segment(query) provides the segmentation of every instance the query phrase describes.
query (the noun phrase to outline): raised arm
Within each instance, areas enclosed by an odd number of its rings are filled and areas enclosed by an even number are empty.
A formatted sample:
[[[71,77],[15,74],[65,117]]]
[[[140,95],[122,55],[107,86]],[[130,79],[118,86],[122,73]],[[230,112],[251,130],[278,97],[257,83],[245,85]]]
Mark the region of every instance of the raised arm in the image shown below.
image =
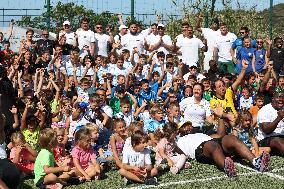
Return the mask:
[[[241,72],[234,83],[232,84],[231,88],[235,93],[237,89],[237,88],[241,83],[245,75],[246,70],[248,67],[248,63],[249,65],[248,61],[244,60],[242,60],[242,68]]]
[[[196,25],[195,30],[199,32],[202,32],[201,25],[201,24],[203,20],[203,17],[200,13],[196,21]]]

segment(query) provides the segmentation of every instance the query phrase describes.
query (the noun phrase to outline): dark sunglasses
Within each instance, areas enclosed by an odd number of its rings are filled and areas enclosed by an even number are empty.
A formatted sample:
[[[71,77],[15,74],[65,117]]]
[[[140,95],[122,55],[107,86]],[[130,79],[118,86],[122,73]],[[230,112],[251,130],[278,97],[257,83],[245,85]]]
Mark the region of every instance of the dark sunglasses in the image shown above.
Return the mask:
[[[102,29],[102,27],[95,27],[98,29]]]
[[[241,34],[245,34],[245,32],[238,32]]]
[[[263,41],[257,41],[257,44],[263,44]]]

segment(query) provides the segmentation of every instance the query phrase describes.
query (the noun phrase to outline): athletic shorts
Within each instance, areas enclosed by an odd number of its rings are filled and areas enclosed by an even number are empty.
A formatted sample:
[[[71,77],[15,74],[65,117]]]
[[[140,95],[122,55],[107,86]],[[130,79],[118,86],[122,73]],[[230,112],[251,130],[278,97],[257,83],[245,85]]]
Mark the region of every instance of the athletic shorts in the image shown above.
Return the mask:
[[[258,142],[259,147],[269,147],[269,142],[270,144],[271,139],[279,137],[277,138],[284,138],[284,135],[277,135],[279,136],[275,136],[267,137],[263,139]]]
[[[199,163],[209,164],[213,164],[214,162],[212,158],[209,158],[204,155],[203,152],[204,145],[208,142],[212,141],[218,143],[222,148],[222,138],[214,138],[208,141],[205,141],[199,145],[195,151],[195,157],[196,161],[201,162]]]
[[[221,72],[221,73],[226,74],[228,73],[233,74],[235,73],[235,63],[234,65],[233,61],[222,62],[218,61],[218,67]]]

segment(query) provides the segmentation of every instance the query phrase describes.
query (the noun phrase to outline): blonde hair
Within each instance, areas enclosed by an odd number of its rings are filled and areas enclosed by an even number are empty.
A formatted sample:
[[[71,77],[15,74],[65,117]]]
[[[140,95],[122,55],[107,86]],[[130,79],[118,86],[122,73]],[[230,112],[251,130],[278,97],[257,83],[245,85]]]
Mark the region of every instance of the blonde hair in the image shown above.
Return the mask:
[[[150,115],[153,115],[159,112],[163,112],[162,113],[164,112],[162,107],[157,105],[154,105],[150,110]]]
[[[56,132],[51,128],[47,128],[45,129],[40,132],[39,139],[39,146],[42,148],[49,148],[55,146],[56,142],[57,142],[56,137]]]
[[[89,130],[90,132],[94,132],[95,131],[99,132],[99,128],[96,124],[92,123],[87,123],[89,124],[86,124],[85,128]]]
[[[24,135],[20,132],[15,132],[17,133],[13,133],[11,136],[11,141],[14,146],[17,144],[22,143],[20,144],[25,144],[26,142]]]

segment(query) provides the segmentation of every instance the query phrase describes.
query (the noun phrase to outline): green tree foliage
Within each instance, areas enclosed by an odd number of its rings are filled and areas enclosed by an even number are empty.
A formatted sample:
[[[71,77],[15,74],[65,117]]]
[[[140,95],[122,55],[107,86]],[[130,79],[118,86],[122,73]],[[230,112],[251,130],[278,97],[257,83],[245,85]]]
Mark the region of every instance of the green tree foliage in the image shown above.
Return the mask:
[[[108,25],[113,28],[118,25],[118,20],[117,16],[108,12],[104,12],[100,14],[95,13],[93,10],[89,10],[82,6],[75,5],[74,3],[68,3],[64,4],[60,2],[58,2],[58,4],[54,7],[52,7],[51,12],[51,31],[55,32],[58,26],[61,27],[63,23],[65,20],[69,20],[71,22],[71,26],[73,30],[75,30],[79,27],[81,18],[86,17],[89,19],[90,23],[90,29],[94,29],[96,23],[100,23],[104,26]],[[28,16],[27,17],[23,17],[20,21],[17,22],[18,25],[28,27],[38,28],[42,29],[47,27],[46,23],[47,13],[45,12],[40,16],[32,18]]]

